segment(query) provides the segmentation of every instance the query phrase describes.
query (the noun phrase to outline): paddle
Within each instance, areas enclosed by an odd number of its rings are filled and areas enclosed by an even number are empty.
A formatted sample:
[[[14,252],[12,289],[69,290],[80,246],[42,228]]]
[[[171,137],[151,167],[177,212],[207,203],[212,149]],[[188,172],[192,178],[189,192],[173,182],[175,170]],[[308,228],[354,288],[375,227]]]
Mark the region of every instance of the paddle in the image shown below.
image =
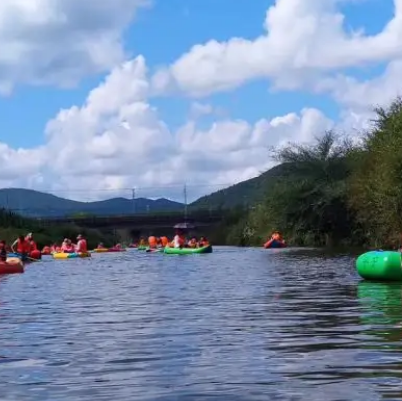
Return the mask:
[[[37,259],[32,258],[28,256],[24,256],[26,257],[24,259],[26,260],[30,260],[36,262],[40,261]],[[13,252],[16,256],[21,258],[21,261],[24,261],[22,255],[23,254],[21,254],[17,252]]]
[[[160,250],[158,249],[148,249],[144,252],[160,252]]]

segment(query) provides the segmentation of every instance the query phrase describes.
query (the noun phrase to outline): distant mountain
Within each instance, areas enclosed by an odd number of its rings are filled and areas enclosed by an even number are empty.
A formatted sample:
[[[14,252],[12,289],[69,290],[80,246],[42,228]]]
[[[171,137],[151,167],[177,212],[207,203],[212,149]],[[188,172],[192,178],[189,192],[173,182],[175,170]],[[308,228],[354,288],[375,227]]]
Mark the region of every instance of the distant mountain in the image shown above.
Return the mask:
[[[189,206],[190,209],[216,209],[220,208],[227,209],[239,206],[247,206],[255,204],[261,201],[269,189],[273,187],[275,183],[282,178],[288,175],[289,167],[283,164],[282,165],[278,165],[256,177],[239,183],[227,188],[202,197],[197,200],[190,205]]]
[[[6,189],[0,189],[0,208],[5,208],[10,209],[22,215],[33,217],[45,217],[68,216],[81,214],[106,215],[120,215],[136,213],[156,212],[183,211],[184,207],[182,203],[172,201],[163,198],[155,200],[143,198],[138,198],[134,200],[123,198],[115,198],[107,200],[94,202],[82,202],[66,199],[50,194],[27,189],[11,188]]]
[[[15,188],[0,189],[0,208],[6,208],[28,217],[57,217],[83,214],[103,216],[112,215],[121,215],[137,213],[174,212],[184,211],[184,204],[163,198],[154,200],[143,198],[132,200],[124,198],[115,198],[102,201],[90,202],[83,202],[66,199],[50,194],[27,189]],[[202,197],[189,205],[189,211],[196,209],[228,209],[238,206],[248,206],[260,202],[269,189],[282,178],[288,175],[288,165],[278,165],[257,177],[242,182],[227,188]]]

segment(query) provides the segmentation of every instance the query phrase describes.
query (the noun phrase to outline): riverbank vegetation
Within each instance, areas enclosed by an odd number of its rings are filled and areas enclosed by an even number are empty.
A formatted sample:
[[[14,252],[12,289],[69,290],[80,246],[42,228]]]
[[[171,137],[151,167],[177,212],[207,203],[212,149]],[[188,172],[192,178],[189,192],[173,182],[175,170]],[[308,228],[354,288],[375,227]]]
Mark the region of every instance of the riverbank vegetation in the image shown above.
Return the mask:
[[[64,238],[68,238],[75,240],[78,234],[82,234],[86,237],[90,248],[96,247],[99,242],[112,245],[115,243],[116,239],[113,234],[108,233],[104,233],[98,230],[82,228],[72,224],[68,225],[53,225],[44,224],[39,220],[23,217],[5,209],[0,209],[0,239],[5,239],[9,245],[20,235],[26,235],[30,232],[32,232],[38,247],[42,248],[43,246],[62,242]]]
[[[311,145],[293,144],[274,150],[273,158],[286,169],[286,174],[278,177],[275,183],[268,188],[263,199],[225,225],[225,235],[220,242],[242,245],[261,245],[273,230],[281,230],[288,241],[295,245],[343,245],[396,247],[400,245],[402,226],[402,101],[399,97],[387,108],[378,108],[370,130],[361,134],[358,139],[340,136],[333,132],[327,132]]]

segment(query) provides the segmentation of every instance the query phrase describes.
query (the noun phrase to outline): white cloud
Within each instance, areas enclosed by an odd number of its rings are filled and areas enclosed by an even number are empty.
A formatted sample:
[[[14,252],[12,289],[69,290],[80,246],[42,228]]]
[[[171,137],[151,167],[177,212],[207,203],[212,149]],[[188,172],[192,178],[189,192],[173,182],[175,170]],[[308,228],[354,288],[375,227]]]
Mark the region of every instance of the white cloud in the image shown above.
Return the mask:
[[[253,40],[248,40],[241,38],[233,38],[225,42],[210,41],[204,44],[195,45],[168,68],[157,72],[154,79],[155,88],[159,91],[168,91],[175,87],[193,96],[200,96],[237,87],[252,79],[269,78],[277,88],[292,89],[314,84],[329,73],[345,68],[375,62],[386,62],[402,56],[402,0],[394,0],[395,11],[394,16],[379,34],[370,36],[360,32],[347,32],[344,27],[344,17],[336,7],[346,0],[277,0],[275,4],[268,9],[264,23],[265,32]]]
[[[300,114],[293,113],[270,120],[262,119],[253,124],[240,120],[220,119],[207,129],[199,129],[195,121],[186,123],[174,133],[158,116],[157,110],[150,105],[148,98],[150,91],[144,57],[138,57],[115,68],[98,87],[91,91],[82,107],[73,106],[69,109],[60,111],[57,116],[48,122],[46,129],[47,143],[42,149],[20,150],[16,151],[4,146],[3,156],[0,160],[0,172],[8,166],[5,175],[12,171],[24,179],[14,181],[26,185],[33,185],[38,188],[44,187],[73,197],[82,196],[85,190],[95,197],[106,196],[104,191],[121,190],[127,195],[127,187],[159,187],[157,195],[153,190],[153,197],[173,194],[174,190],[162,189],[167,185],[188,183],[192,189],[189,195],[193,197],[218,188],[219,184],[228,184],[255,176],[272,164],[269,155],[269,146],[288,140],[306,140],[330,127],[332,122],[316,109],[303,109]],[[196,190],[196,184],[209,184]]]
[[[0,5],[0,93],[9,93],[15,84],[55,84],[64,86],[74,84],[84,76],[108,70],[125,58],[121,37],[123,29],[130,23],[139,7],[149,4],[148,0],[103,0],[95,5],[92,1],[70,0],[1,0]]]
[[[214,108],[212,105],[204,103],[196,102],[191,103],[190,116],[196,119],[203,116],[209,115],[214,113]]]
[[[335,7],[338,1],[308,0],[280,0],[268,11],[265,24],[268,33],[253,41],[234,39],[226,43],[211,42],[194,47],[168,70],[160,71],[150,79],[144,57],[118,63],[103,82],[91,91],[82,105],[59,111],[46,125],[46,144],[37,149],[13,149],[0,142],[0,184],[51,190],[61,195],[84,199],[116,196],[119,192],[127,197],[129,188],[138,187],[137,196],[175,196],[181,200],[182,184],[188,183],[190,198],[218,189],[223,184],[232,184],[257,175],[271,166],[269,147],[291,141],[306,142],[334,126],[361,128],[367,121],[372,103],[387,103],[402,89],[400,52],[402,48],[395,45],[399,40],[398,24],[402,0],[395,2],[398,7],[395,19],[377,36],[348,35],[343,30],[342,19]],[[28,9],[21,0],[11,3],[0,3],[0,42],[9,35],[12,45],[3,56],[0,51],[0,87],[7,88],[15,82],[41,83],[44,76],[51,82],[65,76],[65,82],[87,73],[110,67],[123,58],[123,50],[119,41],[121,30],[133,16],[128,13],[121,17],[121,6],[133,11],[141,2],[133,0],[105,0],[88,27],[84,9],[75,18],[77,7],[84,7],[83,2],[49,0],[48,12],[39,13],[33,6],[48,4],[45,0],[32,0]],[[327,118],[319,109],[309,108],[268,119],[263,117],[255,122],[229,118],[227,113],[215,108],[207,102],[191,104],[189,118],[177,129],[171,129],[161,118],[151,99],[157,90],[171,89],[176,85],[188,93],[198,95],[234,87],[257,77],[269,77],[277,86],[289,88],[312,83],[314,89],[329,92],[342,106],[342,121],[336,123]],[[326,75],[343,67],[393,58],[383,76],[364,82],[342,75]],[[61,41],[60,49],[51,47],[41,67],[34,63],[38,53],[30,53],[27,49],[44,49],[46,43],[41,35],[50,30]],[[16,11],[22,11],[16,14],[27,31],[31,41],[4,28],[8,23],[3,17]],[[55,59],[64,64],[64,59],[79,54],[83,63],[57,69],[57,75],[52,74]],[[94,58],[90,50],[99,45],[105,58]],[[216,121],[207,126],[197,119],[205,115]],[[29,53],[32,63],[17,63]],[[76,33],[75,40],[66,38],[69,30]],[[95,32],[106,40],[96,44]],[[67,24],[60,32],[59,17]],[[34,33],[39,25],[43,29],[37,38]],[[83,43],[75,44],[79,37]]]
[[[374,78],[362,81],[346,76],[339,76],[333,79],[327,80],[324,85],[327,89],[331,91],[334,97],[340,104],[358,111],[366,111],[368,107],[387,104],[397,96],[402,95],[402,57],[390,62],[382,74]]]

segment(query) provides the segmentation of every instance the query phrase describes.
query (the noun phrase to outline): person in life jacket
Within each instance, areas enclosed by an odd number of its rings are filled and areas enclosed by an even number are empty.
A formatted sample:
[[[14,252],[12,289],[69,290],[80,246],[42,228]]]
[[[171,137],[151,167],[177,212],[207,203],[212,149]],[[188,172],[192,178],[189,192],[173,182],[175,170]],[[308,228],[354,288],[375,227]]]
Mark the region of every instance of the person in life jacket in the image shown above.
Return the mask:
[[[105,247],[103,243],[101,242],[100,242],[97,247],[97,249],[105,249]]]
[[[37,249],[37,245],[33,238],[33,233],[28,233],[26,237],[25,238],[26,241],[30,243],[31,247],[30,251],[38,250]]]
[[[210,245],[208,239],[206,237],[202,236],[198,242],[198,247],[202,248],[203,247],[209,246]]]
[[[157,238],[154,236],[152,235],[148,237],[148,244],[149,248],[153,249],[157,248]]]
[[[27,241],[23,235],[20,235],[14,242],[11,247],[12,251],[21,255],[21,260],[26,260],[30,251],[31,247],[31,244]]]
[[[182,248],[184,247],[186,243],[186,239],[183,231],[179,229],[177,229],[175,233],[176,235],[174,236],[173,243],[173,247],[176,248]]]
[[[44,246],[42,250],[42,255],[50,255],[51,253],[51,247],[47,246]]]
[[[75,248],[70,239],[66,238],[65,238],[62,244],[61,248],[61,252],[66,253],[73,253],[75,252]]]
[[[192,237],[188,242],[188,244],[187,244],[189,248],[196,248],[197,246],[197,239],[196,237]]]
[[[5,262],[7,261],[7,252],[6,241],[2,240],[0,242],[0,261]]]
[[[161,244],[163,248],[169,245],[169,241],[167,237],[165,236],[163,236],[160,238]]]
[[[280,246],[286,246],[286,244],[281,233],[278,231],[274,231],[272,234],[270,239],[264,244],[264,248],[269,248],[274,244],[276,244]]]
[[[77,242],[75,250],[75,252],[80,253],[87,253],[88,251],[87,246],[87,242],[85,238],[80,234],[77,237]]]
[[[29,242],[31,249],[30,247],[30,252],[29,254],[30,258],[36,259],[40,259],[42,255],[40,250],[38,248],[36,243],[33,238],[33,234],[32,233],[28,233],[25,239]]]
[[[56,243],[55,243],[50,247],[50,251],[51,255],[53,253],[60,253],[61,251],[61,246],[60,246]]]

